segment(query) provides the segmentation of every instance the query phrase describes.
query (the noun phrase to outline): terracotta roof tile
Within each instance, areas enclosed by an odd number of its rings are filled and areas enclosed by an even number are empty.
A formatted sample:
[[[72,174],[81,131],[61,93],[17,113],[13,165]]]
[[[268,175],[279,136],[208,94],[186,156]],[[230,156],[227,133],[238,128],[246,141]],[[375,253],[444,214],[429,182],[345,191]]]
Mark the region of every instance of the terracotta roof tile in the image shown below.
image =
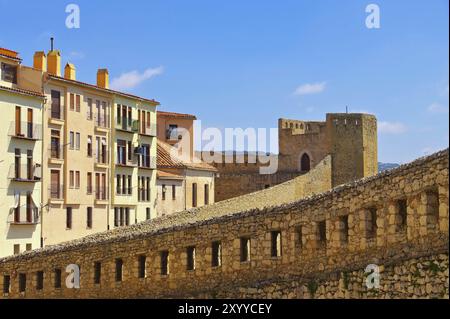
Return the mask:
[[[217,169],[211,165],[207,164],[196,157],[196,161],[192,161],[188,159],[184,159],[178,156],[171,156],[170,152],[173,146],[166,143],[158,140],[157,145],[157,167],[162,168],[184,168],[202,170],[213,171],[217,171]]]
[[[45,96],[43,93],[39,92],[32,91],[18,88],[13,88],[2,86],[0,86],[0,90],[8,91],[10,92],[24,94],[26,95],[40,97],[44,98]]]
[[[191,119],[196,120],[197,119],[195,115],[179,113],[171,112],[158,111],[157,114],[159,116],[171,117],[182,118]]]
[[[23,60],[18,56],[18,52],[4,48],[0,47],[0,56],[11,59],[18,61],[19,61]]]

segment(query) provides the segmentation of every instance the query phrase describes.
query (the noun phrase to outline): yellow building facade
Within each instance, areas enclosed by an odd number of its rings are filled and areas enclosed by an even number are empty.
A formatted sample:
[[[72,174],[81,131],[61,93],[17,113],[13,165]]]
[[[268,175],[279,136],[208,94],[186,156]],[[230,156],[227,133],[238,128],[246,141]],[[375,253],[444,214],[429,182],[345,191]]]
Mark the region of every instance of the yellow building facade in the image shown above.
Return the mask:
[[[70,63],[62,67],[61,54],[57,49],[46,53],[41,51],[34,54],[32,68],[21,66],[17,53],[9,50],[0,51],[0,63],[6,64],[0,84],[0,104],[3,114],[0,132],[9,137],[0,139],[2,149],[8,150],[0,161],[2,179],[0,184],[2,195],[0,200],[3,210],[10,213],[0,216],[0,257],[87,236],[99,232],[140,222],[156,216],[156,109],[158,102],[109,89],[109,75],[107,69],[97,70],[97,84],[87,84],[76,79],[76,66]]]
[[[0,257],[16,254],[40,247],[41,229],[41,203],[42,152],[42,107],[44,98],[40,90],[41,74],[30,68],[22,66],[17,52],[0,48],[0,108],[1,114],[0,135],[0,148],[3,152],[0,156],[0,215]]]

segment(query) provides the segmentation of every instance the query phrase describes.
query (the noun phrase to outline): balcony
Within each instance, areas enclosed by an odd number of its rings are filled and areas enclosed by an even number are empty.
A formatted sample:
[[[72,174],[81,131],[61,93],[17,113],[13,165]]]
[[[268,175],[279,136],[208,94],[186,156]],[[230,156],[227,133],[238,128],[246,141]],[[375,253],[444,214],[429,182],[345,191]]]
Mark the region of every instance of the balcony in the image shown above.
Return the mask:
[[[34,141],[42,140],[42,124],[35,124],[27,122],[21,122],[17,123],[13,120],[10,124],[8,132],[8,136],[19,139]]]
[[[65,120],[64,121],[64,117],[63,106],[59,107],[61,108],[56,107],[56,108],[51,107],[53,108],[50,111],[50,115],[49,122],[50,124],[59,125],[63,125]]]
[[[54,144],[56,145],[52,145],[48,150],[49,162],[51,164],[56,164],[60,165],[64,163],[64,151],[63,147],[57,144]]]
[[[49,188],[48,193],[49,191],[49,196],[51,201],[63,201],[64,199],[64,186],[62,185],[56,184],[52,184]]]
[[[130,133],[135,133],[139,132],[139,121],[137,120],[132,120],[126,117],[122,117],[120,118],[116,118],[115,121],[115,128],[118,130]]]
[[[143,155],[144,156],[140,156],[138,167],[141,169],[146,169],[155,170],[157,166],[157,161],[155,156]]]
[[[94,117],[94,121],[95,129],[99,131],[106,132],[110,131],[109,130],[110,125],[109,124],[109,117],[104,115],[95,114]]]
[[[139,132],[140,135],[148,136],[152,137],[156,137],[157,135],[157,127],[156,123],[151,123],[150,126],[145,126],[144,128],[140,127]]]
[[[95,163],[96,167],[103,168],[108,168],[109,166],[109,153],[106,151],[98,151],[96,152],[95,153]]]
[[[10,167],[8,177],[11,180],[17,182],[26,182],[35,183],[41,181],[42,171],[42,167],[38,164],[29,165],[25,164],[17,165],[13,163]]]
[[[96,204],[107,204],[109,199],[109,195],[108,188],[106,187],[97,187],[95,190],[95,200]]]
[[[23,207],[19,207],[14,209],[12,214],[9,215],[7,220],[10,225],[36,225],[40,223],[40,217],[39,210],[37,207],[31,206],[25,207],[27,206]]]

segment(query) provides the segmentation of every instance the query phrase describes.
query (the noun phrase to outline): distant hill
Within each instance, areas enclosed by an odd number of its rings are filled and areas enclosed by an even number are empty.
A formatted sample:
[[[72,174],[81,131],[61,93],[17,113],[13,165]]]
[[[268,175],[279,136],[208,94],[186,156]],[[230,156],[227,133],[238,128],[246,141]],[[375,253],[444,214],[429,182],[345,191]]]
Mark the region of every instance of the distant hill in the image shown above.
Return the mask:
[[[395,168],[401,165],[394,163],[383,163],[379,162],[378,165],[379,172],[380,172],[391,169]]]

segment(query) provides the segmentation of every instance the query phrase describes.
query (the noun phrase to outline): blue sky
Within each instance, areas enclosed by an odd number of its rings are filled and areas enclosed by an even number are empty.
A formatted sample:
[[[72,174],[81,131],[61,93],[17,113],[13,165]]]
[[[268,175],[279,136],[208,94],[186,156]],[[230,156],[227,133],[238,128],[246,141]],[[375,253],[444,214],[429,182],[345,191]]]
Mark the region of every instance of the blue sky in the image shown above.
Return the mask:
[[[20,52],[25,65],[31,65],[34,50],[49,50],[49,36],[55,36],[55,46],[62,51],[63,63],[70,61],[76,65],[78,80],[94,83],[97,68],[107,67],[115,86],[129,92],[159,100],[162,104],[161,109],[196,114],[204,127],[256,127],[276,127],[278,118],[283,117],[298,119],[323,120],[326,112],[343,112],[347,104],[351,112],[363,111],[376,114],[379,122],[379,160],[386,162],[405,162],[448,146],[449,15],[449,0],[397,0],[375,1],[351,0],[213,1],[209,0],[107,1],[68,1],[54,0],[40,1],[0,0],[0,11],[9,10],[15,14],[2,14],[0,21],[0,45]],[[79,4],[81,16],[81,29],[67,29],[65,8],[68,3]],[[381,29],[367,29],[365,7],[371,3],[377,3],[381,10]]]

